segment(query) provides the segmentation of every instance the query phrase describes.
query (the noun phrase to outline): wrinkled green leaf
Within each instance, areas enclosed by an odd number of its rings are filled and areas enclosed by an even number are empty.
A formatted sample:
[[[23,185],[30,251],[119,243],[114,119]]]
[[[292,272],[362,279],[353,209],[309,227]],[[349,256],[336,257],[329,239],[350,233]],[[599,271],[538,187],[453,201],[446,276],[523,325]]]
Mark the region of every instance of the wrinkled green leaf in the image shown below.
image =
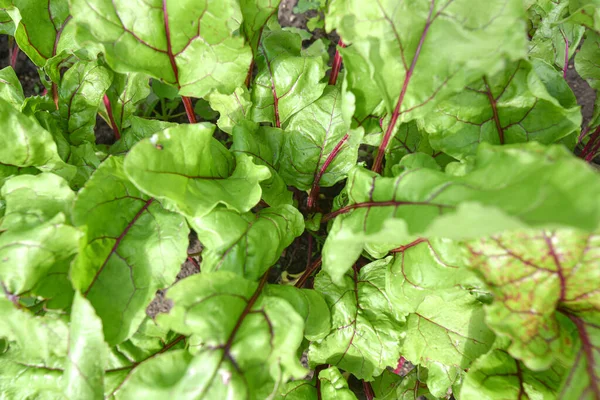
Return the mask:
[[[272,17],[277,18],[277,13],[279,6],[281,0],[240,0],[240,5],[244,20],[242,24],[242,27],[244,34],[251,46],[254,55],[255,55],[259,44],[263,30],[268,21]]]
[[[485,73],[493,75],[503,67],[505,60],[516,60],[525,56],[526,46],[524,15],[522,0],[494,0],[483,3],[478,0],[459,0],[455,1],[435,0],[401,1],[393,0],[335,0],[330,2],[326,19],[327,30],[335,29],[350,47],[342,52],[345,61],[347,53],[356,62],[347,65],[349,89],[357,95],[357,100],[367,98],[372,109],[364,108],[359,118],[363,118],[375,111],[374,107],[382,101],[388,113],[392,113],[400,99],[400,120],[404,122],[427,115],[435,104]]]
[[[47,222],[61,212],[69,219],[71,209],[75,194],[69,187],[66,181],[57,175],[45,173],[36,176],[28,175],[18,176],[7,180],[1,191],[1,196],[6,202],[6,210],[0,226],[0,230],[25,230]]]
[[[82,42],[95,41],[103,45],[107,62],[117,72],[142,72],[177,87],[181,95],[203,97],[214,89],[222,93],[231,93],[244,82],[251,59],[251,50],[235,32],[240,27],[241,13],[237,0],[200,3],[190,0],[137,2],[133,4],[108,0],[89,2],[85,0],[68,0],[75,21],[81,31],[78,39]]]
[[[318,378],[321,383],[320,390],[322,400],[353,400],[357,399],[353,392],[348,388],[348,384],[340,372],[336,367],[331,367],[320,371]]]
[[[239,87],[232,94],[224,95],[218,92],[213,92],[208,96],[208,100],[212,109],[219,112],[220,115],[217,124],[220,129],[227,133],[232,134],[235,126],[247,119],[250,115],[252,104],[248,90],[244,87]]]
[[[252,92],[253,112],[253,120],[257,122],[270,122],[277,127],[283,127],[291,116],[317,100],[322,94],[326,84],[320,82],[325,75],[325,66],[321,57],[317,56],[302,56],[302,41],[300,36],[291,32],[280,30],[263,32],[262,40],[259,46],[256,61],[258,71]]]
[[[144,318],[146,307],[155,295],[156,290],[165,287],[174,281],[186,254],[188,229],[183,218],[164,209],[159,202],[140,193],[124,174],[122,159],[111,157],[100,166],[77,196],[73,211],[73,221],[76,226],[85,226],[87,235],[71,271],[72,284],[88,299],[102,320],[106,341],[110,344],[120,343],[134,333]]]
[[[135,144],[141,140],[146,138],[150,138],[154,133],[161,131],[167,128],[176,126],[176,124],[169,122],[157,120],[150,120],[141,118],[133,115],[129,120],[131,125],[122,132],[121,133],[122,137],[109,148],[109,153],[115,155],[123,155],[129,151],[133,146]]]
[[[311,343],[308,356],[312,365],[331,364],[350,372],[358,378],[368,380],[378,375],[388,366],[395,367],[400,355],[401,326],[391,301],[385,291],[385,275],[387,264],[386,260],[380,260],[363,267],[359,272],[352,270],[343,276],[339,286],[334,284],[328,275],[322,272],[315,279],[315,290],[323,294],[331,309],[332,319],[332,329],[328,336],[320,341]]]
[[[259,126],[251,123],[245,123],[235,126],[233,133],[233,144],[231,148],[231,152],[246,154],[252,157],[253,161],[257,164],[267,166],[271,174],[270,178],[260,182],[263,198],[268,205],[272,206],[276,206],[284,204],[292,204],[292,194],[287,188],[286,184],[278,173],[284,138],[284,133],[280,129],[263,126]]]
[[[137,73],[132,73],[120,74],[116,73],[114,77],[112,84],[106,93],[110,101],[113,118],[121,134],[131,123],[129,119],[135,112],[139,103],[143,102],[150,94],[149,77],[143,74]],[[105,108],[104,112],[106,121],[110,121],[110,119]]]
[[[223,208],[216,209],[204,217],[191,219],[190,223],[204,247],[202,254],[202,271],[216,271],[221,270],[234,272],[250,280],[258,280],[279,258],[284,249],[290,245],[295,238],[303,233],[304,229],[303,215],[291,205],[283,205],[264,209],[255,214],[249,213],[239,214],[235,211]]]
[[[71,143],[75,145],[81,144],[85,141],[95,143],[94,129],[96,122],[96,115],[105,92],[110,86],[112,79],[112,74],[109,70],[95,62],[88,62],[80,61],[67,71],[62,79],[59,92],[59,112],[63,122],[63,128]]]
[[[277,383],[290,377],[301,378],[307,373],[296,358],[296,352],[301,343],[304,329],[303,318],[283,299],[261,294],[262,286],[228,272],[214,272],[195,275],[181,281],[169,290],[167,295],[173,302],[174,306],[167,315],[161,314],[158,318],[159,323],[183,334],[190,335],[190,346],[194,355],[178,362],[181,366],[177,378],[161,379],[180,399],[206,398],[254,398],[253,393],[265,386],[272,392],[277,389]],[[130,379],[124,390],[133,383]],[[163,356],[154,359],[159,363]]]
[[[364,249],[376,257],[381,257],[394,248],[415,240],[414,235],[461,238],[487,235],[506,229],[515,229],[530,226],[571,226],[593,231],[600,220],[597,196],[590,193],[600,191],[600,179],[597,174],[559,146],[546,148],[534,143],[518,146],[480,146],[474,165],[465,176],[450,175],[430,169],[417,169],[409,170],[394,178],[385,178],[360,168],[350,171],[346,191],[349,205],[332,215],[342,214],[335,219],[323,248],[323,267],[337,283]]]
[[[362,137],[362,130],[352,130],[342,117],[340,91],[337,87],[328,86],[320,98],[290,118],[284,134],[285,140],[283,146],[279,172],[286,182],[303,190],[309,189],[316,179],[320,176],[320,185],[325,187],[330,186],[345,178],[347,173],[357,163],[358,150]],[[325,170],[321,172],[326,162],[329,158],[333,157]]]
[[[495,144],[509,144],[535,140],[542,143],[552,143],[578,131],[581,124],[581,114],[575,98],[569,87],[557,71],[548,65],[539,61],[532,63],[521,61],[512,65],[496,75],[471,84],[464,91],[439,104],[433,115],[429,115],[425,123],[425,129],[431,133],[429,137],[431,146],[461,160],[476,153],[477,146],[483,141]]]
[[[250,157],[243,154],[237,154],[234,158],[222,144],[212,137],[215,126],[207,123],[191,124],[167,129],[147,139],[140,141],[129,153],[125,159],[125,171],[134,184],[147,194],[163,200],[165,204],[191,218],[203,217],[220,204],[239,212],[247,212],[260,201],[261,193],[259,182],[268,179],[270,175],[267,167],[253,164]]]

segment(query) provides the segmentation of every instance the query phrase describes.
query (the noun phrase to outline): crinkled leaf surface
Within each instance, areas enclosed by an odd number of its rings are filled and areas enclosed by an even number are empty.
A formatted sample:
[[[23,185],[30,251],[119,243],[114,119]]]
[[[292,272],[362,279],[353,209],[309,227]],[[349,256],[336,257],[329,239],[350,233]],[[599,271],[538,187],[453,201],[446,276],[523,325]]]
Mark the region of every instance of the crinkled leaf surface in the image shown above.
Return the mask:
[[[348,383],[336,367],[330,367],[321,371],[320,372],[318,378],[321,382],[320,389],[320,398],[324,400],[354,400],[358,398],[355,395],[348,387]]]
[[[353,50],[347,50],[364,59],[354,64],[357,68],[347,65],[349,87],[351,91],[366,93],[370,104],[375,105],[382,101],[390,114],[398,105],[401,121],[406,121],[426,115],[436,103],[485,73],[494,74],[502,68],[506,59],[515,60],[525,56],[526,46],[524,15],[522,0],[494,0],[483,3],[477,0],[420,0],[416,1],[378,0],[336,0],[330,2],[326,20],[327,30],[336,29],[346,43],[351,43]],[[375,110],[364,110],[362,118]],[[373,97],[372,91],[380,92]]]
[[[200,123],[192,125],[183,125],[168,129],[138,143],[129,153],[125,159],[125,170],[130,179],[144,192],[164,201],[164,203],[191,218],[201,217],[207,214],[220,204],[239,212],[246,212],[259,202],[261,195],[260,181],[268,179],[270,175],[267,167],[253,164],[249,155],[241,154],[231,155],[223,145],[212,137],[215,126],[207,123]]]
[[[391,301],[385,291],[385,275],[387,263],[384,259],[365,266],[358,272],[354,269],[343,276],[339,286],[333,283],[328,274],[321,272],[315,280],[315,290],[323,294],[331,309],[332,319],[332,331],[322,340],[310,344],[308,357],[312,365],[331,364],[350,372],[358,378],[369,380],[378,375],[388,366],[395,366],[399,358],[399,349],[401,334],[401,326]]]
[[[234,154],[239,153],[246,154],[252,157],[255,164],[267,166],[271,174],[270,178],[260,182],[263,198],[268,205],[273,206],[285,204],[292,204],[292,193],[287,189],[287,185],[277,171],[279,170],[284,138],[284,133],[279,129],[246,122],[235,127],[233,131],[233,143],[231,150]]]
[[[107,61],[117,72],[142,72],[176,86],[182,95],[202,97],[214,89],[222,93],[230,93],[243,84],[251,59],[251,51],[242,38],[234,32],[239,29],[241,18],[240,8],[237,0],[199,3],[193,0],[154,0],[150,1],[104,0],[90,2],[86,0],[69,0],[71,11],[78,27],[86,33],[80,39],[99,42],[103,44]]]
[[[596,33],[600,33],[600,14],[599,5],[597,0],[569,0],[569,12],[570,14],[566,20],[572,23],[580,24],[591,30],[595,31]]]
[[[482,304],[473,296],[466,291],[456,291],[453,297],[427,296],[419,306],[415,312],[409,315],[405,329],[406,335],[401,348],[402,355],[411,362],[422,365],[428,369],[427,385],[433,394],[437,396],[442,396],[446,393],[448,388],[459,380],[463,370],[469,367],[472,362],[490,349],[495,337],[491,330],[484,324],[484,312]]]
[[[290,304],[281,298],[261,294],[265,280],[258,284],[244,279],[230,272],[203,273],[181,280],[167,292],[167,297],[173,301],[174,306],[168,313],[157,316],[159,323],[185,335],[190,335],[190,350],[194,355],[180,361],[182,373],[175,379],[169,379],[167,385],[173,387],[171,393],[178,393],[177,398],[187,399],[204,398],[220,398],[224,399],[253,398],[253,394],[267,386],[272,393],[277,387],[277,383],[290,377],[301,378],[306,372],[297,359],[296,352],[302,341],[304,326],[303,319]],[[158,364],[163,356],[154,359]],[[129,381],[124,388],[133,383]]]
[[[159,202],[142,194],[125,176],[122,159],[112,156],[102,164],[78,194],[73,211],[74,225],[87,228],[87,235],[71,271],[71,277],[74,287],[80,290],[93,306],[102,320],[106,341],[110,344],[120,343],[134,333],[144,318],[146,307],[155,295],[156,290],[165,287],[174,281],[186,254],[188,229],[182,217],[164,209]]]
[[[285,131],[285,138],[279,171],[284,180],[289,184],[303,190],[309,189],[316,179],[320,176],[320,185],[325,187],[330,186],[345,178],[348,171],[356,164],[358,156],[358,148],[362,139],[362,129],[350,130],[350,125],[343,120],[341,105],[341,91],[336,87],[328,86],[320,98],[290,118]],[[321,168],[329,161],[327,168],[321,173]]]
[[[258,71],[252,92],[253,110],[253,120],[257,122],[270,122],[277,127],[282,127],[291,116],[312,103],[321,96],[326,84],[320,82],[325,75],[325,66],[322,58],[318,56],[302,56],[302,41],[299,35],[288,31],[280,30],[271,30],[263,32],[262,40],[259,46],[256,61]]]
[[[561,78],[560,73],[546,63],[539,61],[532,62],[520,61],[511,65],[498,74],[489,78],[485,77],[467,86],[464,91],[439,104],[433,113],[428,116],[424,123],[427,131],[431,132],[429,139],[433,147],[459,159],[475,154],[479,144],[484,141],[495,144],[507,144],[525,142],[534,140],[546,144],[555,142],[579,130],[581,123],[581,114],[574,95],[566,82]]]
[[[468,244],[471,266],[481,272],[494,296],[494,301],[487,309],[487,323],[496,332],[511,339],[512,343],[508,350],[511,355],[522,360],[529,368],[537,370],[549,367],[558,354],[564,351],[566,341],[556,310],[563,310],[579,320],[594,324],[599,320],[600,296],[597,283],[600,279],[600,272],[597,261],[600,254],[600,235],[563,229],[551,231],[541,230],[515,231],[473,241]]]
[[[323,267],[337,282],[365,248],[375,256],[380,257],[395,247],[411,242],[415,237],[410,235],[423,233],[423,237],[475,237],[509,229],[531,226],[572,226],[594,231],[599,220],[597,196],[589,193],[600,191],[600,177],[582,162],[573,158],[566,149],[558,146],[546,148],[538,144],[532,143],[521,146],[481,146],[473,167],[465,176],[450,175],[430,169],[411,169],[394,178],[385,178],[360,168],[351,171],[346,189],[348,205],[332,214],[336,218],[325,243],[323,253]]]
[[[0,129],[4,132],[0,137],[0,166],[10,168],[13,174],[17,174],[19,168],[30,167],[35,167],[43,171],[53,172],[67,179],[73,178],[75,172],[75,168],[65,163],[58,154],[56,145],[50,133],[42,128],[35,120],[20,113],[7,101],[0,99]]]
[[[304,232],[304,223],[302,214],[294,207],[288,204],[264,209],[255,214],[250,212],[241,214],[229,209],[223,208],[216,209],[204,217],[191,219],[190,223],[204,247],[202,254],[202,271],[232,271],[250,280],[258,280],[279,258],[284,249],[290,245],[295,238]]]
[[[216,92],[212,92],[207,98],[212,109],[219,112],[219,118],[217,124],[220,129],[227,133],[232,134],[234,127],[243,121],[250,118],[252,103],[250,99],[250,94],[246,87],[238,87],[232,94],[226,95]]]
[[[112,79],[112,73],[96,61],[92,62],[80,61],[68,70],[64,75],[61,82],[59,93],[59,112],[63,122],[63,128],[72,144],[78,145],[86,141],[95,143],[94,129],[96,122],[96,115],[105,92],[110,87]]]
[[[548,0],[543,1],[537,1],[528,11],[529,14],[535,14],[535,18],[541,19],[539,26],[537,26],[534,34],[530,41],[529,56],[535,58],[539,58],[562,69],[565,63],[566,42],[568,42],[568,57],[569,59],[574,55],[586,29],[582,26],[568,21],[563,22],[565,15],[568,11],[569,4],[569,0],[554,1]]]

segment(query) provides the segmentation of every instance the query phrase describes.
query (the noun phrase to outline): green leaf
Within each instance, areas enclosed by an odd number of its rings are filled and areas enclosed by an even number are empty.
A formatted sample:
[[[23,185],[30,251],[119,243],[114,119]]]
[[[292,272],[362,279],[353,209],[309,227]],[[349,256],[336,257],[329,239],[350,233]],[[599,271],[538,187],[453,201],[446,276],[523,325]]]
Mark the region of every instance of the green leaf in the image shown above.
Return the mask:
[[[76,146],[70,146],[70,152],[67,160],[69,164],[77,167],[77,172],[75,176],[71,181],[71,187],[76,190],[81,189],[87,181],[101,163],[99,155],[93,143],[85,142],[83,144]]]
[[[513,64],[498,74],[472,83],[462,92],[439,104],[434,113],[429,114],[425,122],[425,128],[430,134],[429,138],[431,146],[459,159],[475,154],[479,144],[484,141],[495,144],[510,144],[530,141],[534,140],[546,144],[553,143],[579,131],[581,123],[581,113],[575,97],[568,85],[559,72],[544,62],[538,61],[531,62],[520,61]]]
[[[151,93],[148,76],[140,73],[129,73],[123,74],[115,73],[112,84],[106,92],[111,105],[112,115],[117,127],[121,133],[131,124],[129,119],[135,112],[139,103],[143,102]],[[110,117],[107,114],[106,110],[103,110],[105,121],[110,121]]]
[[[320,56],[302,56],[302,41],[299,35],[291,32],[280,30],[263,32],[256,59],[258,71],[252,93],[253,111],[253,120],[257,122],[270,122],[277,127],[283,127],[291,116],[317,100],[322,94],[326,84],[320,82],[325,75],[325,66],[323,60]]]
[[[20,49],[39,67],[44,67],[47,61],[58,55],[64,50],[70,50],[74,47],[71,34],[64,34],[71,19],[67,0],[51,0],[46,2],[23,0],[12,0],[16,8],[8,11],[16,26],[15,37]]]
[[[96,61],[92,62],[80,61],[67,71],[62,78],[59,93],[59,112],[63,122],[63,128],[72,144],[79,145],[86,141],[95,143],[94,129],[96,122],[96,116],[106,90],[110,87],[112,79],[112,73]]]
[[[600,194],[600,178],[596,173],[562,147],[556,146],[547,148],[535,143],[517,146],[480,146],[474,165],[464,176],[450,175],[430,169],[417,169],[409,170],[394,178],[385,178],[360,168],[351,171],[345,191],[348,197],[348,205],[329,215],[328,219],[336,216],[323,250],[323,267],[337,283],[364,249],[376,257],[381,257],[392,249],[415,240],[417,235],[424,237],[473,238],[509,229],[551,226],[571,226],[591,231],[597,228],[597,223],[600,219],[598,201]]]
[[[67,182],[62,178],[56,175],[48,173],[43,173],[35,176],[28,175],[17,176],[7,180],[1,190],[1,195],[6,202],[6,210],[0,226],[0,230],[27,230],[50,220],[61,212],[68,220],[75,194],[69,187]]]
[[[113,345],[121,342],[134,334],[145,315],[145,309],[154,296],[156,291],[173,283],[186,254],[188,230],[183,217],[165,210],[159,202],[140,193],[124,174],[122,158],[110,157],[96,171],[77,196],[73,211],[74,225],[86,228],[87,235],[71,271],[72,284],[89,300],[102,320],[106,341]]]
[[[314,379],[312,381],[300,380],[292,381],[282,386],[279,392],[279,397],[288,400],[318,400],[318,396],[316,386]]]
[[[426,116],[437,103],[485,73],[492,75],[504,67],[505,60],[516,60],[526,56],[526,43],[523,0],[494,0],[483,3],[477,0],[444,1],[438,0],[399,1],[393,0],[332,0],[329,5],[326,21],[327,30],[335,29],[350,47],[343,52],[344,62],[350,52],[363,60],[346,65],[349,87],[353,93],[368,93],[369,103],[375,105],[382,101],[389,114],[398,106],[396,111],[403,122]],[[373,113],[374,108],[363,112],[361,118]]]
[[[329,85],[320,98],[290,118],[284,134],[285,139],[283,148],[279,171],[285,182],[302,190],[310,189],[315,180],[320,178],[319,184],[325,187],[332,186],[339,181],[345,178],[348,171],[356,164],[358,156],[358,148],[361,142],[363,133],[362,129],[352,130],[342,117],[341,100],[341,94],[339,89]]]
[[[329,308],[322,295],[314,290],[306,289],[298,289],[294,287],[285,285],[270,285],[265,288],[265,294],[269,296],[280,297],[290,303],[296,311],[304,318],[305,324],[305,338],[311,341],[317,341],[322,339],[328,335],[331,329],[330,312]]]
[[[281,0],[240,0],[240,4],[243,17],[242,29],[244,34],[251,46],[253,54],[256,55],[257,50],[261,37],[264,28],[267,23],[272,17],[277,18],[277,14]]]
[[[392,300],[397,311],[401,313],[414,313],[428,297],[433,296],[443,297],[448,295],[450,299],[455,295],[459,287],[466,288],[482,286],[480,281],[464,265],[462,249],[457,243],[447,239],[426,239],[421,238],[400,247],[395,252],[388,269],[386,281],[386,291]]]
[[[594,325],[598,321],[597,312],[600,297],[596,283],[600,277],[600,272],[597,267],[597,258],[600,253],[600,236],[568,229],[548,231],[530,230],[509,232],[467,243],[470,265],[481,273],[494,296],[494,301],[487,309],[487,323],[497,334],[510,338],[512,342],[508,350],[513,357],[521,359],[528,368],[535,370],[547,369],[564,350],[568,341],[555,310],[563,310]]]
[[[265,282],[264,278],[259,285],[229,272],[203,273],[184,279],[168,290],[167,296],[175,304],[168,314],[161,314],[157,317],[160,324],[185,335],[190,335],[190,347],[195,356],[187,361],[185,373],[179,373],[177,382],[173,379],[168,383],[175,387],[173,391],[177,398],[255,398],[254,394],[258,390],[270,392],[277,390],[279,382],[284,381],[291,377],[298,379],[305,375],[306,371],[299,363],[296,353],[302,341],[304,326],[303,319],[286,300],[261,293]],[[158,363],[163,356],[155,358]],[[130,380],[125,387],[131,384]]]
[[[233,144],[230,150],[234,153],[240,153],[249,155],[257,165],[263,165],[268,167],[271,174],[270,178],[261,182],[262,195],[265,202],[271,206],[276,206],[286,204],[292,204],[292,194],[287,188],[286,184],[278,173],[284,138],[284,133],[280,129],[263,126],[248,122],[236,126],[233,131]]]
[[[12,67],[6,67],[0,71],[0,98],[4,99],[15,107],[15,108],[20,109],[23,104],[24,100],[24,96],[22,87],[20,82],[15,72]]]
[[[359,379],[371,380],[373,376],[377,376],[388,366],[395,367],[400,356],[401,326],[391,301],[385,291],[386,260],[380,260],[363,267],[358,273],[355,268],[344,275],[339,285],[335,285],[327,274],[322,272],[316,277],[314,288],[324,296],[331,310],[332,320],[332,329],[328,336],[322,340],[311,343],[308,355],[311,365],[326,364],[334,365],[353,374]]]
[[[0,138],[0,166],[12,168],[16,175],[18,168],[35,167],[42,171],[53,172],[69,180],[75,175],[75,168],[65,163],[58,154],[56,145],[51,134],[39,126],[36,121],[20,113],[7,101],[0,99],[0,127],[4,133]]]
[[[567,316],[571,321],[574,329],[578,338],[573,347],[575,351],[574,353],[572,365],[566,369],[570,373],[564,374],[558,398],[566,400],[573,397],[584,399],[592,399],[600,397],[600,365],[597,358],[600,354],[600,332],[597,315],[593,316],[592,321],[587,321],[568,313]]]
[[[177,87],[181,95],[203,97],[214,89],[224,94],[231,93],[244,82],[251,59],[251,49],[236,32],[239,28],[242,15],[237,0],[226,0],[199,4],[193,0],[136,3],[135,7],[125,3],[116,3],[110,0],[102,0],[91,3],[85,0],[69,0],[70,8],[81,35],[80,41],[98,42],[103,45],[107,62],[116,72],[142,72]]]
[[[433,295],[427,296],[414,312],[407,319],[407,323],[404,331],[406,336],[401,348],[401,354],[412,363],[421,365],[428,369],[427,385],[432,394],[439,397],[444,396],[449,388],[459,380],[463,370],[467,369],[475,359],[488,351],[493,343],[495,336],[485,324],[483,305],[465,290],[454,292],[453,296],[444,297]]]
[[[530,42],[529,51],[530,57],[539,58],[557,67],[562,70],[564,68],[566,47],[565,41],[568,41],[568,60],[575,54],[578,46],[584,34],[585,28],[576,24],[568,22],[561,23],[569,6],[569,0],[557,1],[538,1],[528,10],[530,14],[535,13],[537,18],[541,18],[541,22],[537,28]]]
[[[174,123],[158,120],[145,119],[135,116],[131,116],[129,120],[130,126],[125,129],[121,133],[122,137],[109,148],[109,153],[113,155],[123,155],[129,151],[136,143],[143,139],[152,137],[151,136],[155,133],[177,125]]]
[[[108,349],[104,342],[102,331],[102,324],[89,302],[78,293],[76,293],[71,312],[71,321],[69,335],[69,347],[64,376],[66,388],[65,393],[69,399],[104,399],[104,370],[107,358]]]
[[[531,371],[519,361],[514,359],[502,348],[498,348],[491,351],[474,362],[466,376],[461,388],[460,395],[460,400],[478,400],[485,396],[492,398],[513,399],[527,398],[548,399],[556,399],[561,379],[565,371],[558,366],[546,371]]]
[[[139,142],[125,158],[125,171],[134,184],[147,194],[162,200],[165,205],[180,212],[190,218],[203,217],[220,204],[242,213],[248,211],[259,202],[261,195],[259,182],[268,179],[270,175],[267,167],[253,164],[250,157],[243,154],[237,154],[234,158],[222,144],[212,137],[215,127],[207,122],[170,128]],[[183,158],[182,154],[190,155]]]
[[[43,366],[23,364],[16,351],[12,351],[7,354],[0,356],[0,393],[7,399],[19,399],[54,400],[64,397],[63,390],[63,379],[61,370],[48,369]]]
[[[13,7],[12,0],[0,0],[0,34],[6,34],[4,35],[14,36],[15,30],[15,25],[11,17],[8,12],[7,12],[9,8]]]
[[[357,398],[352,391],[348,388],[348,384],[340,372],[337,367],[330,367],[319,372],[318,378],[321,383],[320,389],[321,395],[321,399],[326,400],[356,400]]]
[[[588,29],[600,34],[600,8],[597,0],[569,0],[569,11],[570,15],[566,18],[566,21],[577,24],[580,24],[584,26]]]
[[[250,280],[258,280],[280,257],[283,250],[291,244],[295,238],[301,235],[304,230],[304,223],[302,214],[294,207],[289,204],[264,209],[255,214],[249,212],[241,214],[227,208],[218,208],[203,217],[191,219],[190,223],[204,247],[202,254],[202,271],[231,271]]]
[[[26,229],[12,230],[3,233],[0,237],[0,279],[10,293],[19,295],[35,288],[50,272],[54,268],[64,269],[78,251],[78,241],[81,235],[78,230],[65,224],[65,215],[59,214],[48,221]],[[20,268],[14,268],[16,264]]]
[[[220,129],[227,133],[232,134],[234,127],[249,117],[251,110],[252,104],[248,90],[244,87],[239,87],[231,94],[225,95],[215,91],[210,94],[207,98],[212,109],[219,112],[220,115],[217,124]]]

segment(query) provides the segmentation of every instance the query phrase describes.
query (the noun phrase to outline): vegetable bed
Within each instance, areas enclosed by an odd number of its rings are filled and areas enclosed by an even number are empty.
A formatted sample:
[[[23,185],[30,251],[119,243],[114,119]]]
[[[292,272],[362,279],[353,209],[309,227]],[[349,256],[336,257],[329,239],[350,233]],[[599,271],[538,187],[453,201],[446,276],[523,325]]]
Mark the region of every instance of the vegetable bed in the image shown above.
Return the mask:
[[[595,91],[600,89],[600,2],[596,0],[269,0],[0,0],[1,68],[0,73],[0,399],[253,399],[323,400],[344,399],[600,399],[600,177],[594,160],[600,152],[600,99],[594,103]]]

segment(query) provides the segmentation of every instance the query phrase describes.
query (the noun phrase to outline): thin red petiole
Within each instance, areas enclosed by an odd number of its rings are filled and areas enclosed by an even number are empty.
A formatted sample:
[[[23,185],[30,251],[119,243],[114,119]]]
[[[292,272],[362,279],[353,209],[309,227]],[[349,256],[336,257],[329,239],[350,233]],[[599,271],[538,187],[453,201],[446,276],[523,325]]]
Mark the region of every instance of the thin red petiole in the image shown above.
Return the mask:
[[[115,121],[109,97],[105,94],[103,98],[103,101],[113,130],[115,137],[116,140],[119,140],[121,138],[120,131]]]
[[[191,124],[193,124],[197,122],[195,114],[192,103],[191,98],[190,98],[186,96],[181,96],[188,119]]]

